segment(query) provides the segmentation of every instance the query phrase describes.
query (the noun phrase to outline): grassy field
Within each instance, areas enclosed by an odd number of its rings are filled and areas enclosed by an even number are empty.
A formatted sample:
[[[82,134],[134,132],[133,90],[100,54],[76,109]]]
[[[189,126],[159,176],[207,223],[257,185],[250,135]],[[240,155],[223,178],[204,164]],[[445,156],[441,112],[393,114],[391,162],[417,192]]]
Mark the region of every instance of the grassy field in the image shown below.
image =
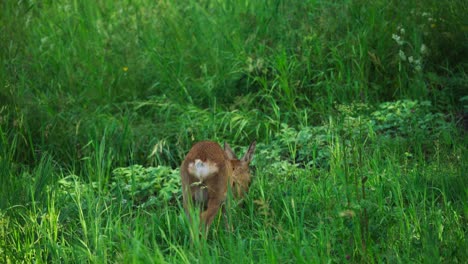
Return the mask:
[[[244,0],[132,1],[23,1],[0,1],[0,263],[466,263],[468,256],[468,189],[467,166],[468,89],[467,67],[468,35],[466,1],[411,0],[407,1]],[[216,217],[207,240],[196,239],[182,211],[179,165],[194,142],[205,139],[228,142],[240,155],[254,138],[258,142],[253,164],[253,183],[243,205],[231,207],[234,231],[225,230],[223,217]]]

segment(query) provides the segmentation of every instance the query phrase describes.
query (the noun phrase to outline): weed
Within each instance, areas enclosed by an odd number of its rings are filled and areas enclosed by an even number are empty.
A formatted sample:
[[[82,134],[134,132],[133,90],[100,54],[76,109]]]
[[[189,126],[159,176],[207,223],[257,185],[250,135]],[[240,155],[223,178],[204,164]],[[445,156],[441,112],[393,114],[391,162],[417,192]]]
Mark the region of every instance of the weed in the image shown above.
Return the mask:
[[[466,4],[462,1],[281,1],[204,1],[0,1],[0,237],[0,262],[183,263],[279,262],[283,263],[338,262],[430,262],[457,263],[466,261],[467,190],[466,171]],[[193,143],[206,139],[243,146],[255,138],[258,142],[251,187],[242,206],[232,206],[233,232],[223,229],[222,217],[216,218],[207,240],[189,239],[193,229],[184,216],[180,203],[179,165]]]

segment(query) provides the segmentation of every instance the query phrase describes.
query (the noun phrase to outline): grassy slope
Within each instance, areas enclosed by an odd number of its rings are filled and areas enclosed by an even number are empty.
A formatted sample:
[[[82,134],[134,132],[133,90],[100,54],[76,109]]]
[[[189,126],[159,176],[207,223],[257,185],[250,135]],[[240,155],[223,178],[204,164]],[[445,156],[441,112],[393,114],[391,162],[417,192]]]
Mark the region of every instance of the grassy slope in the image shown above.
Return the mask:
[[[192,1],[182,4],[165,1],[120,2],[104,1],[5,2],[0,3],[0,176],[0,262],[150,262],[281,262],[399,262],[463,262],[467,257],[466,135],[457,125],[466,102],[459,99],[466,95],[466,6],[463,1],[386,1],[334,3],[327,1],[239,1],[235,4],[218,1]],[[177,197],[138,208],[130,206],[149,195],[116,188],[114,168],[136,164],[176,168],[193,142],[208,138],[246,146],[254,137],[260,141],[255,158],[255,180],[244,207],[233,208],[234,233],[227,233],[219,219],[208,241],[190,242],[190,230],[181,212]],[[162,170],[158,177],[164,177],[171,170]]]

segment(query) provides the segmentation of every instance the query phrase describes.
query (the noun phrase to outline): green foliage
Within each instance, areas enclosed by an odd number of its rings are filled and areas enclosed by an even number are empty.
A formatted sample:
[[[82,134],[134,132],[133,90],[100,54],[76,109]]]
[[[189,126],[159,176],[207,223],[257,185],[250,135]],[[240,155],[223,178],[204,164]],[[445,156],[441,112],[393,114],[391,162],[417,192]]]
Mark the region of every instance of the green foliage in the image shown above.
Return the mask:
[[[297,163],[307,167],[312,166],[327,167],[331,156],[331,148],[333,148],[333,137],[342,136],[347,140],[367,140],[371,138],[378,141],[396,137],[408,140],[429,143],[440,140],[447,144],[451,144],[449,135],[457,133],[455,127],[445,114],[431,111],[431,103],[427,101],[421,102],[409,100],[386,102],[374,107],[361,103],[345,105],[336,105],[339,114],[336,119],[331,118],[319,126],[299,126],[299,128],[291,127],[286,124],[282,123],[281,128],[264,154],[268,160],[275,161],[287,160],[292,163]]]
[[[134,166],[117,168],[113,170],[113,177],[110,184],[111,186],[111,192],[120,192],[123,199],[132,201],[144,208],[150,206],[161,206],[168,203],[170,201],[181,198],[181,185],[179,171],[163,166],[145,168],[140,165],[132,165]]]
[[[0,1],[0,263],[69,263],[234,263],[386,262],[397,263],[440,262],[461,263],[467,259],[466,152],[467,79],[466,70],[466,5],[464,1],[288,1],[278,0],[256,1],[110,1]],[[189,240],[195,236],[180,206],[180,182],[177,169],[193,142],[209,139],[244,147],[255,138],[258,144],[253,163],[255,169],[251,189],[241,206],[230,209],[234,232],[225,231],[222,216],[216,219],[207,240]]]
[[[451,123],[446,121],[444,113],[430,113],[431,102],[427,101],[420,102],[416,101],[406,100],[401,101],[383,103],[379,105],[379,110],[375,111],[371,114],[373,119],[373,125],[376,132],[391,136],[399,136],[408,138],[417,137],[422,137],[428,140],[436,140],[441,132],[448,132],[454,129]]]
[[[331,137],[331,132],[328,126],[305,126],[298,129],[282,124],[282,128],[275,139],[272,142],[271,146],[261,154],[266,155],[267,160],[279,162],[283,160],[289,161],[291,163],[298,163],[307,166],[327,166],[327,163],[330,156],[329,148],[329,144]]]
[[[107,184],[109,186],[104,190],[99,190],[99,182],[91,182],[87,183],[80,180],[78,176],[74,175],[70,175],[61,179],[57,182],[60,188],[64,192],[60,192],[62,196],[76,196],[78,192],[87,194],[96,192],[100,193],[102,199],[108,202],[115,201],[120,201],[121,203],[143,209],[160,206],[164,206],[171,202],[177,201],[181,196],[181,186],[179,173],[178,169],[172,169],[166,166],[150,167],[144,167],[140,165],[134,165],[127,167],[121,167],[113,169],[113,176]]]

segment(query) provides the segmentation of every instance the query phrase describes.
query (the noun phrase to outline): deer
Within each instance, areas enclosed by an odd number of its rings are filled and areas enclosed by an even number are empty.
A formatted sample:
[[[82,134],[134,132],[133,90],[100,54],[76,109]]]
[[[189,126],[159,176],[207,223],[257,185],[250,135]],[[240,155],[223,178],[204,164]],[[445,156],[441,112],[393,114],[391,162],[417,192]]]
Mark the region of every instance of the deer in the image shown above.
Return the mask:
[[[206,234],[218,211],[225,201],[227,196],[228,190],[230,188],[235,199],[241,199],[249,189],[251,181],[250,166],[256,146],[256,141],[252,142],[244,156],[239,160],[229,145],[230,144],[224,143],[224,151],[218,143],[211,141],[202,141],[193,145],[183,161],[181,165],[180,172],[182,183],[183,205],[186,214],[191,222],[190,210],[194,205],[200,208],[200,223]],[[224,216],[226,216],[226,209],[224,205],[223,210]]]

